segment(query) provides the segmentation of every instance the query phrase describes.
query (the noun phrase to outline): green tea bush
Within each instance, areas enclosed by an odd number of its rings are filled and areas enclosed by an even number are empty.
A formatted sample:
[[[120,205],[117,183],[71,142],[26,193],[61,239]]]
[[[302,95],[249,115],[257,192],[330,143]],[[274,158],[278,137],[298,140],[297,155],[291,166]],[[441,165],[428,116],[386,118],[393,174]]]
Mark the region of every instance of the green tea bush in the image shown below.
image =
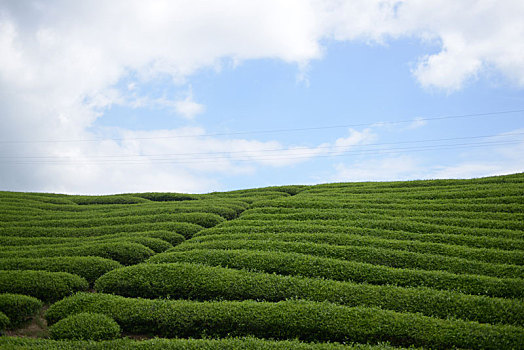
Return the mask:
[[[186,238],[190,238],[194,234],[203,229],[203,227],[199,225],[186,222],[157,222],[147,223],[142,223],[115,225],[110,225],[91,227],[70,228],[66,227],[0,227],[0,236],[33,237],[92,237],[127,232],[143,232],[150,231],[165,230],[178,233],[182,235]]]
[[[186,201],[195,200],[199,199],[199,196],[190,194],[177,193],[157,192],[152,192],[148,193],[142,193],[134,194],[134,196],[143,198],[147,199],[151,201],[159,202],[170,201]]]
[[[59,217],[53,217],[49,219],[31,220],[12,222],[0,223],[0,228],[16,228],[16,227],[28,229],[32,227],[50,227],[57,228],[61,227],[68,228],[92,228],[102,226],[108,226],[150,223],[173,222],[183,222],[196,224],[206,228],[212,227],[226,220],[218,214],[193,212],[191,213],[183,213],[147,215],[136,215],[109,217],[102,217],[95,215],[85,218],[76,218],[70,219]]]
[[[238,302],[203,302],[132,299],[104,294],[87,294],[83,293],[65,299],[51,306],[46,313],[46,318],[51,324],[72,314],[83,312],[97,312],[105,314],[117,321],[123,331],[141,334],[152,334],[164,337],[198,337],[207,336],[216,337],[253,335],[261,338],[284,339],[296,339],[307,341],[353,342],[368,343],[389,342],[394,345],[407,346],[426,346],[439,349],[457,348],[484,349],[518,349],[524,336],[524,328],[506,325],[492,325],[456,320],[443,320],[415,314],[400,313],[374,308],[355,307],[351,308],[337,305],[326,302],[286,301],[275,303],[248,301]]]
[[[117,195],[109,195],[107,196],[72,196],[66,197],[71,201],[77,204],[84,205],[114,204],[132,204],[145,203],[150,202],[146,199],[135,196]]]
[[[27,338],[7,337],[0,337],[0,348],[4,348],[12,350],[76,350],[80,349],[87,350],[195,350],[305,350],[400,350],[399,348],[384,344],[377,345],[359,344],[344,345],[337,343],[307,343],[294,340],[286,340],[280,341],[260,339],[252,337],[212,339],[164,339],[156,338],[148,340],[136,341],[128,338],[115,340],[94,342],[92,341],[74,341]]]
[[[227,225],[203,231],[207,235],[199,235],[193,238],[190,242],[197,242],[240,239],[245,240],[269,240],[295,242],[306,242],[330,244],[344,246],[368,246],[392,249],[462,258],[475,261],[499,264],[509,264],[524,265],[524,251],[515,250],[511,251],[491,248],[475,248],[457,245],[410,240],[400,233],[397,234],[402,236],[401,240],[384,232],[384,237],[376,237],[372,235],[367,235],[368,231],[347,228],[343,234],[341,229],[333,229],[333,232],[315,232],[305,233],[283,232],[263,232],[259,233],[243,229],[227,230]]]
[[[151,256],[155,254],[153,250],[141,244],[129,242],[123,241],[104,243],[96,243],[79,245],[59,246],[55,247],[51,246],[46,248],[32,247],[30,249],[26,247],[17,247],[18,249],[0,251],[0,259],[11,258],[40,257],[73,256],[96,256],[117,261],[124,265],[129,265],[136,264],[143,261]]]
[[[32,296],[46,302],[52,302],[63,298],[75,292],[87,290],[88,286],[88,282],[82,277],[68,273],[62,272],[32,271],[14,270],[12,271],[0,271],[0,291],[7,293],[22,294]]]
[[[90,283],[94,283],[95,280],[107,272],[117,268],[123,267],[120,263],[112,260],[93,256],[78,257],[78,256],[65,257],[32,258],[8,258],[0,259],[0,270],[41,270],[53,272],[66,272],[83,277]]]
[[[265,251],[291,252],[372,264],[400,268],[417,269],[431,271],[445,271],[457,274],[472,274],[503,278],[524,278],[524,266],[484,263],[458,258],[396,250],[392,249],[360,246],[342,246],[305,242],[262,241],[244,240],[219,240],[197,243],[186,242],[166,252],[196,249],[243,249]]]
[[[41,301],[33,297],[17,294],[11,294],[5,293],[0,295],[0,312],[4,313],[10,320],[12,325],[17,325],[39,312],[43,305]]]
[[[98,279],[95,283],[95,289],[100,292],[116,294],[131,297],[156,298],[178,298],[198,300],[222,299],[227,300],[254,300],[277,301],[293,298],[298,298],[315,301],[328,301],[342,305],[379,307],[402,312],[417,312],[429,316],[444,318],[452,317],[488,323],[503,323],[524,325],[524,306],[520,300],[512,299],[491,298],[425,288],[406,288],[387,285],[381,286],[293,276],[286,276],[185,263],[170,263],[168,264],[141,264],[111,271]]]
[[[0,334],[1,336],[1,332],[7,328],[10,324],[10,321],[7,315],[0,311]]]
[[[488,237],[433,233],[429,234],[383,229],[361,227],[355,226],[350,222],[323,222],[325,223],[311,222],[281,221],[231,221],[226,224],[197,232],[193,236],[199,238],[221,234],[262,233],[289,234],[354,234],[365,236],[411,242],[416,241],[461,246],[468,248],[495,249],[510,251],[520,251],[524,250],[524,241],[522,240]]]
[[[160,253],[166,251],[174,246],[168,242],[158,238],[149,237],[144,235],[145,236],[126,237],[122,239],[126,241],[140,244],[149,248],[156,253]]]
[[[285,275],[299,275],[309,277],[318,277],[342,281],[347,281],[376,284],[387,284],[411,287],[423,286],[443,290],[451,290],[469,294],[483,295],[499,297],[518,298],[524,296],[524,279],[502,279],[490,277],[470,275],[458,275],[446,272],[408,269],[400,269],[363,263],[316,257],[304,254],[242,250],[214,250],[196,249],[191,251],[159,254],[150,258],[147,262],[158,263],[186,262],[240,269],[245,269]]]
[[[138,233],[141,235],[148,237],[161,239],[169,243],[173,246],[176,246],[181,243],[185,241],[185,237],[179,233],[159,230],[160,231],[149,231]]]
[[[120,326],[112,318],[100,313],[83,312],[69,316],[59,321],[48,329],[51,339],[62,340],[92,340],[97,341],[114,339],[120,337]]]

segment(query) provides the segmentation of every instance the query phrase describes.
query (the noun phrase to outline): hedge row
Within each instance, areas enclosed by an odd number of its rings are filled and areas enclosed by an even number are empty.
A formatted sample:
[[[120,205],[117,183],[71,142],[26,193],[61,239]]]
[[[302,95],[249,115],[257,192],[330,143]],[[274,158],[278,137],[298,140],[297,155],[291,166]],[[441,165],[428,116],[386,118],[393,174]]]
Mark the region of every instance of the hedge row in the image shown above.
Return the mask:
[[[454,317],[488,323],[503,323],[524,325],[524,306],[520,300],[511,299],[491,298],[425,288],[406,288],[386,285],[380,286],[293,276],[286,276],[185,263],[171,263],[167,264],[142,264],[110,271],[95,282],[95,289],[100,292],[109,293],[132,297],[157,298],[161,297],[203,300],[217,299],[232,300],[244,300],[248,299],[274,301],[296,298],[318,301],[329,301],[343,305],[356,306],[360,305],[378,307],[403,312],[419,312],[425,315],[443,318]]]
[[[112,260],[99,257],[89,256],[75,257],[58,257],[36,258],[14,258],[0,259],[0,270],[42,270],[52,272],[66,272],[83,277],[91,284],[98,278],[109,271],[122,267],[120,263]]]
[[[470,275],[460,275],[444,272],[428,271],[408,269],[399,269],[368,264],[327,258],[321,258],[308,255],[293,253],[271,252],[243,250],[203,250],[198,249],[190,251],[166,253],[155,255],[148,262],[159,263],[186,262],[204,264],[210,266],[219,266],[238,269],[244,269],[286,275],[297,275],[309,277],[317,277],[343,281],[348,281],[381,285],[386,284],[408,287],[427,287],[442,290],[449,290],[469,294],[511,298],[519,298],[524,297],[524,279],[501,279],[490,277]]]
[[[160,239],[172,245],[170,246],[175,246],[186,240],[183,236],[177,233],[162,230],[157,231],[135,232],[128,232],[116,233],[107,235],[90,237],[28,237],[0,236],[0,246],[6,248],[10,248],[18,246],[40,246],[48,244],[75,244],[96,243],[112,241],[118,240],[124,238],[131,240],[135,238],[147,237]]]
[[[79,276],[64,272],[33,271],[29,270],[18,270],[6,271],[0,270],[0,291],[7,293],[22,294],[32,296],[46,302],[51,302],[59,300],[75,292],[87,290],[88,286],[88,282],[83,278]]]
[[[351,220],[380,218],[413,220],[419,222],[447,226],[455,226],[494,229],[524,230],[524,216],[520,213],[505,214],[504,219],[498,218],[482,218],[483,213],[458,211],[447,211],[435,218],[435,211],[412,210],[370,209],[365,208],[361,210],[299,208],[275,207],[269,206],[250,209],[244,212],[242,216],[243,218],[254,215],[259,215],[268,214],[289,215],[294,217],[307,217],[312,219],[329,220]]]
[[[99,217],[95,216],[87,219],[77,219],[57,218],[41,220],[30,220],[18,222],[12,222],[0,223],[0,227],[5,228],[14,228],[18,227],[22,228],[39,227],[89,228],[101,226],[114,225],[136,224],[145,223],[174,222],[186,222],[196,224],[205,227],[212,227],[226,220],[218,215],[210,213],[176,213],[174,214],[142,215],[115,217]]]
[[[74,314],[62,319],[49,328],[49,334],[52,339],[61,340],[59,339],[70,340],[91,340],[95,341],[108,340],[119,338],[121,330],[119,325],[111,318],[103,314],[97,313],[84,312],[82,313]]]
[[[477,213],[482,216],[488,215],[491,217],[505,217],[510,216],[514,213],[524,213],[524,206],[520,204],[488,204],[458,203],[455,201],[416,201],[416,203],[410,204],[403,200],[396,201],[391,197],[389,202],[381,203],[355,200],[354,198],[341,200],[333,200],[333,196],[311,196],[301,195],[291,199],[273,200],[263,200],[255,202],[251,206],[252,208],[263,207],[305,208],[318,209],[326,209],[379,210],[392,210],[433,211],[441,214],[448,211]]]
[[[39,312],[43,305],[41,301],[33,297],[28,296],[24,295],[4,293],[5,294],[0,294],[0,312],[4,314],[9,318],[11,322],[11,326],[17,325]]]
[[[231,221],[226,224],[197,232],[193,237],[201,237],[219,234],[260,233],[280,233],[284,234],[297,233],[306,234],[304,233],[351,234],[397,240],[427,242],[478,248],[508,250],[517,251],[524,250],[524,241],[520,240],[488,237],[433,233],[429,234],[409,232],[398,230],[391,230],[378,228],[370,228],[353,226],[351,222],[338,223],[326,222],[323,224],[307,222],[272,221]]]
[[[306,343],[293,340],[285,340],[279,341],[259,339],[251,337],[215,339],[162,339],[158,338],[141,341],[135,341],[129,338],[110,341],[93,342],[81,341],[58,341],[46,339],[42,339],[10,337],[0,337],[0,348],[4,348],[12,350],[76,350],[80,349],[87,350],[187,350],[208,350],[212,349],[217,350],[400,350],[400,348],[390,346],[385,344],[377,345],[358,344],[346,345],[335,343]]]
[[[296,242],[308,242],[329,244],[347,246],[366,246],[377,247],[421,253],[434,254],[490,263],[507,264],[513,264],[520,265],[524,264],[524,251],[509,251],[497,249],[481,248],[482,249],[441,243],[437,243],[409,240],[406,239],[398,240],[365,235],[367,232],[355,233],[349,228],[344,234],[336,233],[255,233],[248,230],[241,230],[237,233],[228,233],[222,234],[222,232],[234,232],[237,230],[221,230],[226,227],[221,227],[214,229],[213,234],[209,233],[195,237],[190,242],[203,242],[208,241],[240,239],[245,240],[270,240]]]
[[[342,215],[338,218],[334,215],[311,215],[308,213],[284,214],[273,214],[249,213],[246,211],[236,220],[243,221],[248,221],[253,220],[261,222],[268,221],[304,221],[320,223],[333,223],[342,224],[346,221],[356,227],[362,227],[379,228],[412,232],[429,233],[444,233],[461,235],[484,236],[499,238],[522,239],[522,230],[481,228],[462,226],[454,226],[437,224],[420,222],[415,218],[411,219],[391,217],[388,218],[382,215],[376,214],[374,218],[359,216],[356,215],[352,218]]]
[[[181,205],[152,204],[136,206],[131,207],[127,206],[105,209],[106,208],[80,211],[56,211],[50,210],[34,212],[30,212],[33,221],[37,220],[66,219],[70,220],[75,219],[89,219],[97,217],[104,218],[110,218],[166,214],[189,213],[210,213],[219,215],[227,219],[235,218],[238,214],[247,208],[236,203],[231,203],[221,200],[216,202],[204,201],[197,201],[192,205],[183,204]],[[19,212],[9,212],[5,217],[5,222],[14,221],[21,217],[28,217],[25,208],[18,207]],[[0,204],[0,213],[3,207]],[[22,213],[19,209],[23,209]]]
[[[104,196],[71,196],[65,197],[69,200],[77,204],[82,205],[88,205],[111,204],[132,204],[145,203],[149,202],[149,200],[135,196],[123,195],[108,195]]]
[[[524,278],[524,266],[493,264],[479,262],[458,258],[396,250],[383,248],[351,246],[339,246],[327,244],[274,241],[236,240],[219,240],[199,243],[188,241],[167,251],[183,251],[195,249],[244,249],[264,251],[271,251],[292,252],[345,260],[399,268],[418,269],[429,271],[445,271],[457,274],[472,274],[503,278]]]
[[[355,307],[351,308],[333,304],[302,301],[285,301],[274,303],[249,301],[239,302],[201,302],[131,299],[111,295],[97,294],[78,294],[52,305],[45,315],[49,322],[53,323],[70,315],[81,312],[96,312],[105,314],[115,319],[124,331],[141,334],[148,333],[168,337],[197,337],[208,336],[215,337],[252,335],[256,337],[278,339],[297,339],[307,341],[325,341],[375,343],[387,341],[394,345],[414,346],[430,346],[437,349],[447,349],[455,347],[474,349],[515,349],[521,346],[524,335],[524,328],[506,325],[491,325],[455,320],[441,320],[414,314],[406,314],[372,308]]]
[[[140,232],[164,230],[181,234],[186,238],[190,238],[195,233],[203,229],[200,225],[184,222],[157,222],[153,223],[141,223],[121,225],[113,225],[93,227],[76,228],[58,227],[18,227],[0,228],[0,236],[33,237],[88,237],[127,232]]]
[[[24,248],[0,251],[0,259],[4,258],[20,258],[33,257],[37,258],[63,256],[96,256],[117,261],[124,265],[131,265],[139,263],[145,260],[155,254],[153,250],[141,244],[122,241],[123,242],[96,243],[73,246],[40,248],[37,246],[30,249]]]
[[[10,320],[7,315],[0,311],[0,334],[1,336],[1,332],[5,329],[10,325]]]
[[[372,187],[362,189],[361,193],[356,193],[359,191],[349,186],[336,189],[333,194],[346,197],[372,197],[376,198],[393,196],[396,198],[401,198],[407,200],[434,200],[445,199],[449,200],[453,199],[489,198],[493,198],[509,196],[524,196],[524,191],[521,183],[515,183],[511,184],[491,184],[487,185],[482,188],[469,188],[462,186],[452,189],[448,187],[445,189],[440,189],[436,188],[422,191],[412,191],[412,188],[391,193],[387,193],[374,192]],[[310,195],[315,193],[311,190],[302,193]],[[320,191],[326,194],[325,188]]]

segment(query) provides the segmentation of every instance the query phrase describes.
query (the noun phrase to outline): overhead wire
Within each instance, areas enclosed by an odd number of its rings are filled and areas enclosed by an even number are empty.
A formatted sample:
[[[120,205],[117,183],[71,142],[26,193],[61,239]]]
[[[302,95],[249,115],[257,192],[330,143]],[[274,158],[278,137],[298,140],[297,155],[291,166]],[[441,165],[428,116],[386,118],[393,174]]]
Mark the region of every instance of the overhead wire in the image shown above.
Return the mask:
[[[524,109],[518,109],[514,110],[510,110],[479,113],[452,115],[448,115],[432,117],[416,118],[386,122],[379,122],[352,124],[323,126],[299,128],[277,129],[263,130],[245,131],[221,133],[209,133],[167,136],[141,137],[127,138],[108,138],[86,139],[54,140],[0,140],[0,144],[18,144],[49,143],[64,143],[87,142],[114,141],[152,140],[163,139],[192,138],[204,137],[227,136],[258,134],[267,134],[293,132],[346,128],[380,125],[394,125],[408,123],[439,120],[482,117],[501,115],[506,114],[523,113]]]

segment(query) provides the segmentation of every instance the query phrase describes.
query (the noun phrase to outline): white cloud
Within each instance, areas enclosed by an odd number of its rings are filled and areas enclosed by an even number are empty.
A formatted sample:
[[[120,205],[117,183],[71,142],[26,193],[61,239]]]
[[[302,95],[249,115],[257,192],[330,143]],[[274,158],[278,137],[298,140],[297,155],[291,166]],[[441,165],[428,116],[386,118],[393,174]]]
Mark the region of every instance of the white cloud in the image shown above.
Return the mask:
[[[343,182],[366,181],[389,181],[418,178],[416,174],[420,174],[420,168],[416,159],[410,156],[398,156],[361,161],[350,164],[340,163],[334,166],[335,172],[330,178],[328,182]]]
[[[404,154],[389,156],[379,156],[358,161],[339,163],[334,166],[333,173],[328,180],[333,182],[354,181],[383,181],[452,178],[469,178],[517,173],[524,169],[524,139],[522,135],[524,129],[518,129],[508,133],[500,134],[495,137],[485,139],[481,142],[494,142],[493,146],[477,148],[471,146],[454,152],[461,152],[459,161],[454,164],[448,165],[431,164],[431,158]],[[513,142],[513,144],[504,144],[504,142]]]
[[[185,98],[181,100],[174,101],[174,106],[176,113],[188,119],[193,119],[197,115],[203,113],[205,110],[205,106],[194,101],[193,96],[192,89],[190,88]]]
[[[237,64],[250,59],[277,59],[294,64],[299,68],[297,79],[307,83],[307,62],[323,57],[322,40],[329,39],[387,43],[388,39],[409,36],[442,43],[441,51],[421,58],[413,73],[422,86],[456,90],[488,69],[499,71],[519,86],[524,86],[524,2],[514,0],[490,1],[354,0],[256,0],[252,1],[158,0],[71,1],[67,0],[31,1],[0,1],[0,140],[39,140],[94,139],[101,130],[90,129],[106,108],[114,104],[131,104],[135,106],[157,106],[173,108],[183,117],[191,118],[205,109],[192,95],[179,100],[139,96],[140,84],[168,76],[175,83],[186,83],[190,75],[203,68],[219,69],[224,62]],[[217,181],[203,172],[183,166],[163,168],[155,164],[138,168],[119,178],[117,169],[91,166],[92,171],[34,164],[23,169],[12,167],[1,174],[2,186],[26,185],[38,190],[45,184],[68,183],[70,187],[79,191],[95,191],[99,188],[132,188],[137,181],[154,184],[162,182],[193,190],[206,189]],[[129,151],[128,145],[108,142],[74,144],[49,142],[41,144],[2,144],[0,154],[74,154],[79,160],[93,154],[122,154]],[[225,150],[250,150],[255,154],[265,147],[285,148],[279,161],[275,158],[266,160],[266,165],[283,165],[325,153],[325,148],[311,147],[306,157],[304,149],[248,140],[212,141],[208,143]],[[352,146],[358,136],[352,135],[337,141],[343,148]],[[130,76],[135,77],[122,91],[115,88],[118,82]],[[89,184],[82,188],[74,185],[80,178]],[[222,169],[237,169],[224,161]],[[158,146],[160,150],[170,151],[174,148]],[[204,150],[209,146],[190,145]],[[82,174],[90,174],[89,180]]]

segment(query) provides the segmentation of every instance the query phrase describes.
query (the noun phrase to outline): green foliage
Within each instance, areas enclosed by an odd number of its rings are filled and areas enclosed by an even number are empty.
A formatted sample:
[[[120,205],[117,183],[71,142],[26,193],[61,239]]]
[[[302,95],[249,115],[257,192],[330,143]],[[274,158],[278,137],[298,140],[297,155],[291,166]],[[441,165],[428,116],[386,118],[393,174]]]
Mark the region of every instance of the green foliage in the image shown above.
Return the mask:
[[[39,312],[43,305],[41,301],[33,297],[17,294],[10,294],[6,293],[4,294],[0,294],[0,312],[6,315],[11,321],[11,325],[17,325]]]
[[[196,249],[190,251],[159,254],[152,257],[147,261],[154,263],[187,262],[241,269],[245,269],[285,275],[298,275],[310,277],[318,277],[344,281],[363,282],[373,284],[387,284],[412,287],[423,286],[443,290],[452,290],[464,293],[499,297],[518,298],[524,296],[524,279],[502,279],[490,277],[471,275],[458,275],[445,272],[393,268],[370,264],[316,257],[304,254],[240,250],[218,250]]]
[[[115,242],[72,245],[40,247],[17,247],[14,249],[0,251],[0,259],[11,258],[40,257],[73,256],[96,256],[117,261],[124,265],[129,265],[136,264],[143,261],[154,254],[153,250],[141,244],[129,242],[124,240]]]
[[[46,302],[52,302],[63,298],[75,292],[87,290],[88,286],[88,282],[82,277],[68,273],[63,272],[29,271],[14,270],[12,271],[0,271],[0,292],[9,293],[22,294],[32,296]]]
[[[147,199],[151,201],[161,202],[168,201],[183,201],[196,200],[200,198],[196,195],[186,194],[181,193],[153,192],[148,193],[143,193],[135,194],[135,196]]]
[[[71,196],[67,198],[76,204],[85,205],[113,204],[128,204],[147,203],[148,201],[147,199],[133,196],[121,195],[109,195],[107,196]]]
[[[375,343],[387,341],[394,345],[430,346],[438,349],[457,348],[486,349],[519,348],[524,335],[524,328],[505,325],[492,325],[456,320],[444,320],[413,314],[400,313],[373,308],[356,307],[351,308],[324,302],[322,303],[292,300],[275,303],[248,301],[240,302],[202,302],[132,299],[106,294],[87,294],[83,293],[63,300],[52,306],[46,313],[46,317],[51,324],[72,314],[83,312],[98,312],[103,313],[115,319],[125,332],[142,334],[147,333],[165,337],[195,337],[210,336],[215,337],[252,335],[261,338],[284,339],[297,339],[307,341],[325,341]]]
[[[10,321],[7,315],[0,311],[0,334],[1,336],[1,332],[9,326],[10,322]]]
[[[516,250],[506,250],[491,248],[476,248],[458,245],[417,240],[424,237],[413,237],[403,232],[395,232],[367,230],[344,227],[324,226],[325,231],[317,230],[317,226],[304,226],[302,232],[271,231],[272,226],[267,227],[261,232],[251,226],[243,227],[220,227],[204,230],[202,235],[198,235],[191,240],[192,243],[209,241],[226,240],[272,240],[277,241],[321,243],[344,246],[366,246],[408,251],[420,253],[433,254],[467,259],[482,262],[500,264],[511,264],[520,265],[524,264],[524,251]]]
[[[327,350],[399,350],[399,348],[390,346],[385,344],[377,345],[358,344],[344,345],[336,343],[305,343],[294,340],[280,341],[267,340],[250,337],[215,339],[161,339],[157,338],[143,341],[136,341],[129,339],[120,339],[116,340],[95,342],[89,341],[58,341],[46,339],[21,338],[7,337],[0,337],[0,348],[4,348],[12,350],[42,350],[40,349],[48,350],[52,349],[57,350],[75,350],[79,349],[88,350],[194,350],[207,350],[211,349],[218,350]]]
[[[160,231],[151,231],[139,233],[142,235],[147,236],[145,237],[157,238],[165,241],[169,243],[173,246],[175,246],[185,241],[185,237],[182,235],[174,232],[166,231],[158,230]]]
[[[445,318],[452,317],[482,322],[515,324],[524,325],[524,305],[518,300],[490,298],[424,288],[405,288],[387,285],[381,286],[293,276],[285,276],[185,263],[172,263],[168,264],[141,264],[111,271],[98,279],[95,283],[95,289],[100,292],[116,294],[131,297],[156,298],[178,298],[200,300],[222,299],[227,300],[256,300],[277,301],[292,298],[297,298],[315,301],[326,301],[351,306],[363,305],[405,312],[417,312],[425,315]]]
[[[120,326],[111,318],[103,314],[97,313],[84,312],[69,316],[59,321],[51,327],[49,329],[50,338],[58,340],[92,340],[97,341],[114,339],[120,337]]]
[[[0,228],[0,236],[33,237],[92,237],[118,233],[128,232],[132,233],[159,230],[165,230],[178,233],[182,235],[186,238],[190,238],[194,234],[203,229],[203,227],[196,224],[185,222],[163,222],[153,222],[126,224],[110,225],[90,227],[79,227],[75,228],[67,227],[40,227],[36,226],[28,227],[6,227]]]
[[[218,240],[198,243],[187,242],[167,251],[178,251],[191,250],[195,248],[202,249],[244,249],[264,251],[275,251],[306,254],[315,256],[345,260],[399,268],[408,268],[432,271],[445,271],[458,274],[472,274],[503,278],[524,278],[524,266],[484,263],[465,259],[432,254],[427,254],[383,248],[360,246],[341,246],[328,244],[305,242],[288,242],[271,240],[267,241],[247,240]]]
[[[156,253],[164,252],[165,251],[171,248],[173,248],[173,245],[161,239],[157,238],[150,237],[144,236],[137,236],[133,237],[125,238],[126,241],[137,243],[147,247],[154,251]]]
[[[84,278],[91,284],[98,278],[107,272],[123,266],[119,263],[113,260],[92,256],[81,257],[77,256],[67,257],[24,258],[8,258],[0,259],[0,270],[43,270],[53,272],[66,272],[80,276]]]

